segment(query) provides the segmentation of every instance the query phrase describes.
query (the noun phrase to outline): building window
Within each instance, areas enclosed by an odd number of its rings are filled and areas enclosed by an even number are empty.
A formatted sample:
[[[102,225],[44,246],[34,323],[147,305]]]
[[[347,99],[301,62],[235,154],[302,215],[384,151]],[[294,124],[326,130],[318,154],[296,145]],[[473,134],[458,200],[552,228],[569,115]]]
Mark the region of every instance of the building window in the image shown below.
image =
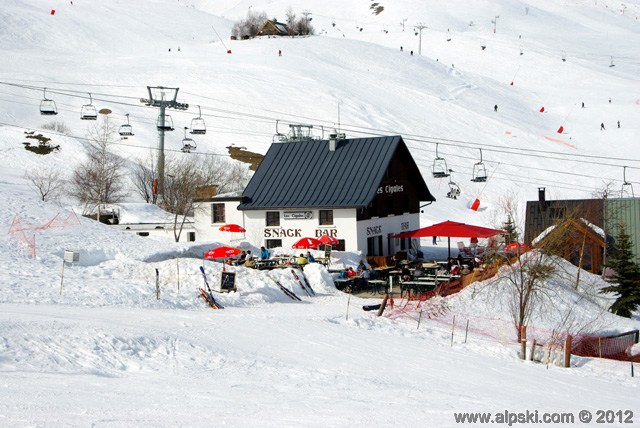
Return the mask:
[[[195,242],[196,238],[196,236],[195,232],[188,232],[187,239],[188,242]]]
[[[268,239],[265,241],[265,245],[267,249],[282,247],[282,240],[280,239]]]
[[[212,204],[212,223],[225,223],[225,205],[222,203],[216,203]]]
[[[266,226],[280,226],[280,213],[277,211],[270,211],[266,212]]]
[[[333,219],[333,210],[319,210],[319,225],[332,225],[334,224]]]

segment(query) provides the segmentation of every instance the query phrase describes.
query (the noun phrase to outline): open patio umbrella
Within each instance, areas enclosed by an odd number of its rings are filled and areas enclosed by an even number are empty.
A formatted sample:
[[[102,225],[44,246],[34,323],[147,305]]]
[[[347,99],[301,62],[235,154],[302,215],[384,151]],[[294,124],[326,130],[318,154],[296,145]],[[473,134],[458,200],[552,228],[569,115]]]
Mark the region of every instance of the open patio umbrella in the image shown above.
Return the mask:
[[[239,225],[235,224],[227,224],[220,227],[219,230],[222,231],[236,233],[241,233],[246,232],[246,229]]]
[[[323,244],[332,245],[337,245],[339,242],[339,240],[334,237],[327,235],[323,235],[317,239]]]
[[[204,257],[210,259],[216,259],[233,257],[241,253],[241,250],[237,248],[225,246],[220,246],[209,251],[204,254]]]
[[[322,242],[317,239],[310,237],[304,237],[306,238],[302,238],[293,244],[292,247],[294,249],[308,249],[312,248],[314,249],[319,248],[322,244]]]
[[[502,248],[502,251],[507,252],[515,253],[518,254],[522,254],[526,252],[531,250],[531,248],[528,244],[514,242],[509,244]]]
[[[448,238],[449,256],[451,258],[450,243],[450,237],[469,238],[473,237],[484,238],[506,233],[504,230],[488,228],[480,226],[471,225],[463,223],[450,221],[446,221],[413,231],[405,232],[392,236],[392,238],[413,238],[437,236],[444,236]]]

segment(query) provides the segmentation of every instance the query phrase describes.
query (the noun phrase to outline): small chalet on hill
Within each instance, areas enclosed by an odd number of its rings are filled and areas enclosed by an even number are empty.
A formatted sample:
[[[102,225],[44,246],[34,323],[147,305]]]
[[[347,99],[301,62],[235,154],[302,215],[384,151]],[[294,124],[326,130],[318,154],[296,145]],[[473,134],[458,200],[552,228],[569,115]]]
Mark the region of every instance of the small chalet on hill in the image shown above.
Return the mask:
[[[261,27],[258,31],[258,36],[285,36],[289,35],[286,25],[275,20],[267,20]]]
[[[565,238],[559,239],[553,238],[556,246],[559,241],[567,245],[557,253],[577,266],[578,247],[582,248],[584,243],[582,267],[595,273],[601,273],[603,268],[605,249],[608,254],[615,245],[616,238],[622,224],[631,238],[631,249],[635,257],[636,262],[640,264],[640,198],[617,198],[595,199],[565,200],[546,200],[544,188],[539,188],[538,201],[528,201],[526,205],[525,234],[524,239],[525,243],[539,242],[539,235],[545,235],[553,226],[565,232]],[[588,252],[589,260],[585,260],[584,251]],[[550,241],[551,237],[545,240]],[[545,245],[550,245],[548,241]]]
[[[420,208],[435,201],[401,136],[387,136],[365,138],[293,141],[272,144],[248,185],[241,195],[221,195],[196,201],[200,209],[195,210],[195,221],[199,239],[229,241],[229,235],[218,228],[225,223],[238,223],[247,230],[244,239],[254,244],[270,248],[279,247],[290,248],[299,238],[329,235],[340,240],[337,249],[360,252],[365,256],[384,256],[411,249],[411,238],[400,239],[390,237],[404,231],[419,229]]]
[[[595,274],[600,274],[604,259],[605,241],[604,231],[598,227],[583,219],[567,218],[545,231],[534,243],[537,248],[544,248],[555,254],[560,256],[574,265]]]

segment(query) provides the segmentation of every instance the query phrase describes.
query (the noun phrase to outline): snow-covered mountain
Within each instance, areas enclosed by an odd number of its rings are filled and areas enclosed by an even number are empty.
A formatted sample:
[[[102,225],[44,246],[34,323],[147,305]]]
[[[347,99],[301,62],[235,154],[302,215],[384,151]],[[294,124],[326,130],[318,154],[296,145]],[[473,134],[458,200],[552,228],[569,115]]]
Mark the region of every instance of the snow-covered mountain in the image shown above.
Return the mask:
[[[141,103],[149,84],[180,88],[178,100],[190,104],[188,112],[170,111],[176,130],[167,137],[166,149],[175,156],[225,155],[227,145],[265,153],[276,131],[286,132],[289,123],[311,123],[318,136],[337,127],[348,136],[402,134],[437,200],[423,212],[423,225],[448,219],[490,226],[502,222],[500,207],[509,198],[522,208],[525,200],[537,198],[537,187],[547,187],[547,198],[588,197],[611,181],[613,190],[621,189],[623,166],[627,166],[627,181],[639,185],[640,40],[640,1],[520,0],[423,2],[224,0],[65,1],[5,0],[0,11],[0,195],[0,219],[6,233],[0,235],[0,421],[3,426],[387,426],[455,426],[454,411],[573,412],[577,426],[579,410],[632,410],[637,421],[637,381],[624,363],[577,357],[569,370],[518,361],[508,315],[484,283],[446,300],[447,316],[415,322],[418,313],[396,308],[395,316],[378,318],[360,309],[367,301],[336,291],[327,272],[315,265],[304,271],[319,295],[296,303],[288,299],[261,270],[236,269],[238,292],[219,297],[227,309],[212,313],[199,299],[201,253],[216,243],[176,244],[143,238],[70,214],[71,201],[41,202],[24,173],[51,167],[68,175],[86,155],[87,122],[79,119],[82,105],[112,109],[109,121],[125,124],[127,112],[136,135],[118,143],[116,150],[130,162],[145,158],[157,148],[156,110]],[[566,264],[566,279],[553,280],[560,311],[536,317],[531,331],[556,328],[569,307],[575,322],[589,322],[593,334],[638,328],[638,321],[621,319],[605,312],[610,299],[594,293],[604,283],[597,277],[583,273],[579,292],[571,283],[576,273]],[[308,11],[316,36],[230,41],[231,25],[252,10],[283,20],[289,6],[297,15]],[[446,199],[447,180],[431,178],[436,142],[463,194],[458,200]],[[200,106],[208,134],[196,138],[198,153],[179,154],[183,129],[197,114]],[[49,137],[61,149],[43,157],[23,149],[31,130]],[[481,151],[490,179],[484,184],[469,181]],[[44,93],[60,111],[55,118],[40,116],[38,109]],[[287,270],[270,274],[302,296],[302,290]],[[211,285],[217,284],[222,265],[204,262]],[[80,262],[61,267],[64,250],[80,251]],[[41,128],[55,120],[70,130],[65,136]],[[458,330],[465,319],[472,321],[468,342]],[[357,264],[357,254],[341,254],[341,263]],[[468,208],[477,197],[482,202],[477,212]],[[452,316],[459,317],[454,338]],[[377,16],[371,6],[385,8]],[[162,291],[156,301],[156,280]]]

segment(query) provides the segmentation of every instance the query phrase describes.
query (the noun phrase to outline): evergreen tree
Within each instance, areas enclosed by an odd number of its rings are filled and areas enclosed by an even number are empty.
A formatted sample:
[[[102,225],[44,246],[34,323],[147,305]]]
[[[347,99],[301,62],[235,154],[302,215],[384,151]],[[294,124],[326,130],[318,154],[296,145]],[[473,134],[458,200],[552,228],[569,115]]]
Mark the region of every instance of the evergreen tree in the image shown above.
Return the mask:
[[[519,237],[516,227],[510,215],[509,215],[506,222],[503,225],[503,229],[507,232],[504,234],[505,240],[505,244],[510,244],[517,241]]]
[[[614,279],[616,284],[605,288],[601,291],[609,293],[617,293],[619,297],[610,308],[610,311],[620,316],[630,317],[640,304],[640,268],[636,262],[632,250],[630,237],[626,231],[624,224],[621,224],[614,249],[608,260],[608,267],[612,268],[616,273]]]

